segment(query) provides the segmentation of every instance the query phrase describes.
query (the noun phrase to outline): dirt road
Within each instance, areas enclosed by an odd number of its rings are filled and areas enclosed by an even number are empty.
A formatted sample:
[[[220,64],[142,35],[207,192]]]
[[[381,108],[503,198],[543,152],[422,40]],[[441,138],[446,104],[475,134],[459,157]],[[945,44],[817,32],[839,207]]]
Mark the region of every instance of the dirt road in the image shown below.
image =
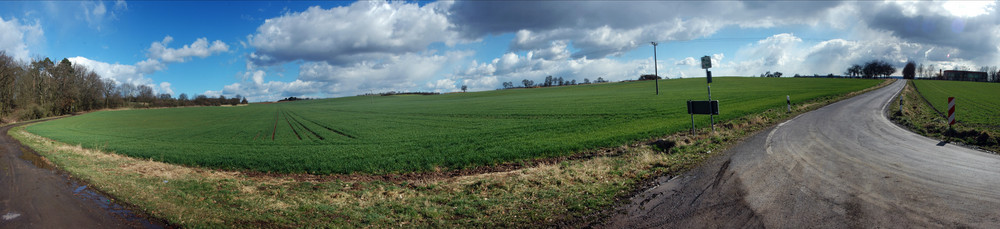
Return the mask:
[[[46,164],[29,148],[23,146],[6,133],[15,125],[0,128],[0,199],[0,228],[157,228],[162,226],[135,215],[130,211],[84,185],[80,184],[63,173]]]
[[[892,85],[804,114],[759,133],[715,158],[704,166],[670,180],[660,180],[656,186],[635,196],[601,226],[616,228],[654,227],[681,228],[721,227],[726,228],[857,228],[934,228],[947,227],[1000,228],[1000,156],[956,146],[914,134],[891,123],[883,113],[884,106],[906,83],[901,80]]]

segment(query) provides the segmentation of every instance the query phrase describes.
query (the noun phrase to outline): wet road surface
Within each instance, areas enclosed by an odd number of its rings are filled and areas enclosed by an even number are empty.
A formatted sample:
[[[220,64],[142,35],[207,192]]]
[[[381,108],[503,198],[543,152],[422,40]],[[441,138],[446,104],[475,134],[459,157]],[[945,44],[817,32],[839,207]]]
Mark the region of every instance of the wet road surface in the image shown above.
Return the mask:
[[[893,124],[883,114],[885,107],[906,82],[900,80],[892,85],[809,112],[761,132],[712,159],[704,165],[673,179],[661,178],[655,186],[634,196],[600,226],[615,228],[718,228],[936,228],[945,227],[1000,228],[1000,156],[949,144],[915,134]]]
[[[0,200],[0,228],[161,228],[163,226],[137,216],[130,211],[87,186],[79,183],[58,170],[43,162],[37,154],[21,144],[7,134],[8,130],[24,123],[0,127]]]

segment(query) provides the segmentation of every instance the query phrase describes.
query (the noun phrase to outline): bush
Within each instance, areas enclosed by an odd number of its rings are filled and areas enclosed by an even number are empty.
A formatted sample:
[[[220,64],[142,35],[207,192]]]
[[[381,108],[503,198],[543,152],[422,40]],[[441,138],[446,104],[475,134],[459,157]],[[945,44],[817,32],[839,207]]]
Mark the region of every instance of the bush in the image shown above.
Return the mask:
[[[37,104],[32,104],[20,109],[14,111],[13,116],[20,121],[37,119],[44,118],[50,116],[50,112],[48,110]]]

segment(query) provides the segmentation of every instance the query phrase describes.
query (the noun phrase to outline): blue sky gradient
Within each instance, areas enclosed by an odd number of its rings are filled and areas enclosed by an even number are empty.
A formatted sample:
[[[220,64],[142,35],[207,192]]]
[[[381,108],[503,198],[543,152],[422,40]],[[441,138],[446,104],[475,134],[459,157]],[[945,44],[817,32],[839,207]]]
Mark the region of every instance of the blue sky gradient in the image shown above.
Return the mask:
[[[271,101],[290,96],[319,97],[350,96],[375,91],[427,91],[452,92],[467,84],[472,91],[497,89],[505,82],[520,82],[521,78],[539,81],[547,75],[579,80],[601,77],[614,81],[633,79],[653,71],[651,40],[657,42],[659,74],[667,78],[703,77],[704,73],[693,60],[709,54],[715,62],[714,75],[754,76],[767,71],[780,71],[786,74],[841,74],[849,65],[879,58],[901,67],[908,60],[939,69],[973,69],[996,65],[1000,58],[1000,14],[994,1],[894,2],[746,2],[724,1],[690,2],[622,1],[409,2],[243,1],[0,1],[0,49],[23,62],[48,56],[56,61],[67,58],[119,83],[147,84],[160,93],[219,96],[246,96],[252,101]]]

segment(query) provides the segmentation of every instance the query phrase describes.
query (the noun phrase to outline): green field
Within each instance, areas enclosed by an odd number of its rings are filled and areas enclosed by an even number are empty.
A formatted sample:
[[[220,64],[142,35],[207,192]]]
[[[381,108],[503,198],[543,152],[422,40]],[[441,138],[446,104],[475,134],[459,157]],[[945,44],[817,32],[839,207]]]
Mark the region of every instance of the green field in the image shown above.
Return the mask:
[[[136,157],[189,165],[223,169],[289,173],[389,173],[460,168],[565,155],[594,148],[615,146],[690,129],[690,116],[686,114],[685,100],[705,100],[707,96],[704,79],[660,80],[660,96],[653,96],[653,82],[633,82],[530,89],[520,89],[424,96],[402,96],[354,97],[234,107],[205,107],[97,112],[42,123],[28,127],[30,132],[59,141]],[[877,85],[881,80],[833,79],[773,79],[737,78],[717,78],[713,84],[713,99],[719,100],[721,115],[716,117],[717,122],[773,108],[784,109],[785,95],[791,95],[793,102],[843,94]],[[708,116],[698,116],[695,122],[700,126],[708,126]]]
[[[993,83],[951,81],[920,80],[913,81],[923,97],[927,99],[938,111],[946,114],[948,107],[947,97],[956,97],[956,120],[965,124],[974,124],[994,126],[1000,126],[1000,84]]]

